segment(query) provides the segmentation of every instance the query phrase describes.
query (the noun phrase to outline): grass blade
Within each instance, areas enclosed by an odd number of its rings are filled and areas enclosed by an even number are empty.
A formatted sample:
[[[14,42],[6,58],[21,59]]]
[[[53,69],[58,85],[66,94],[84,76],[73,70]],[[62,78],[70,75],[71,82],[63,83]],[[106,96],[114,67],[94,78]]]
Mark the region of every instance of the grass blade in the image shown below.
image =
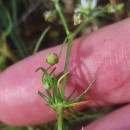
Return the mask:
[[[51,27],[50,26],[46,28],[43,32],[38,40],[34,49],[34,53],[33,51],[34,54],[37,52],[42,41],[45,36],[50,29]]]
[[[14,26],[16,26],[17,22],[17,5],[16,0],[12,0],[11,2],[12,8],[12,17]]]
[[[3,26],[7,29],[7,33],[9,33],[9,35],[13,41],[14,44],[20,53],[22,57],[24,57],[28,56],[29,52],[28,52],[27,48],[22,40],[18,35],[16,31],[13,29],[12,30],[9,28],[13,28],[12,25],[12,21],[10,15],[8,11],[5,7],[3,3],[1,1],[0,6],[0,18]]]

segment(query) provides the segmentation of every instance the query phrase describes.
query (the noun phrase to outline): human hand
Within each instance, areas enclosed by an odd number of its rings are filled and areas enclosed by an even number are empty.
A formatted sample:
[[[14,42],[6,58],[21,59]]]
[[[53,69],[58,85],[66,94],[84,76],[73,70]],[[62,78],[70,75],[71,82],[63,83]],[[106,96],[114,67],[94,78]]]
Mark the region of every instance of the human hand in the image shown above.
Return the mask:
[[[93,106],[101,106],[119,104],[124,103],[128,103],[130,100],[130,59],[130,36],[129,38],[130,30],[130,18],[123,21],[104,28],[98,31],[93,33],[89,36],[80,38],[74,41],[71,53],[69,71],[71,75],[68,80],[67,84],[66,93],[69,93],[75,86],[79,86],[78,87],[76,94],[77,95],[85,89],[90,82],[96,77],[99,78],[86,96],[93,100],[93,102],[86,105]],[[35,125],[43,122],[47,122],[52,120],[56,118],[55,113],[47,106],[45,102],[37,93],[38,90],[43,91],[41,80],[41,73],[34,73],[35,69],[42,65],[45,69],[48,65],[44,62],[46,54],[50,52],[59,52],[59,46],[42,51],[35,55],[29,57],[15,64],[4,71],[0,76],[0,120],[6,123],[17,126]],[[130,105],[128,105],[106,116],[99,119],[85,128],[84,130],[130,130]],[[57,67],[56,73],[60,73],[63,69],[64,65],[66,48],[64,48],[60,61]]]

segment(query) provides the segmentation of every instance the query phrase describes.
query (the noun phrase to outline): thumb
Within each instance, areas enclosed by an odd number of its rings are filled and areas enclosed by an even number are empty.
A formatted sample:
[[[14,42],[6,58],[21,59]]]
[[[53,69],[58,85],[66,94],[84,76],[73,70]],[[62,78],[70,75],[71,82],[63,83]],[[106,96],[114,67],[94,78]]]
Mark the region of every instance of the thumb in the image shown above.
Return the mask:
[[[71,75],[67,82],[67,89],[66,93],[71,92],[74,86],[78,86],[76,94],[77,95],[85,89],[91,80],[92,81],[95,77],[99,77],[96,83],[89,92],[88,96],[93,99],[92,105],[102,105],[119,103],[128,102],[130,98],[130,86],[129,88],[130,80],[129,82],[130,74],[130,63],[128,60],[130,57],[130,36],[129,38],[130,30],[130,24],[129,26],[130,18],[123,21],[104,28],[98,31],[93,33],[87,37],[83,37],[76,40],[73,43],[70,59],[69,71]],[[60,46],[57,46],[38,53],[38,54],[29,57],[21,61],[7,69],[0,75],[0,120],[6,123],[17,126],[35,125],[43,122],[47,122],[55,119],[55,114],[37,94],[38,90],[43,91],[41,80],[41,73],[34,73],[34,70],[40,66],[47,68],[48,66],[44,61],[47,53],[52,52],[59,53]],[[56,73],[61,73],[64,67],[66,47],[65,47],[62,53],[59,63],[57,67]]]

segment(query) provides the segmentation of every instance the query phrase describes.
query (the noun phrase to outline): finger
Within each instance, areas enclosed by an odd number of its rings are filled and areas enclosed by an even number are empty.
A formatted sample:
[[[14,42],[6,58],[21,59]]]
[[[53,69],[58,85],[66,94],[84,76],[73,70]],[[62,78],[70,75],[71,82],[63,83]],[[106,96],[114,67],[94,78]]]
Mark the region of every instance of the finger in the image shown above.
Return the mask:
[[[87,95],[92,99],[93,99],[93,105],[104,105],[121,103],[128,102],[130,101],[130,68],[130,59],[129,61],[130,55],[130,36],[129,38],[130,30],[130,24],[129,26],[130,19],[128,19],[121,22],[112,25],[95,32],[87,37],[85,37],[81,38],[76,41],[77,44],[73,44],[72,52],[70,62],[71,62],[70,66],[70,70],[72,77],[73,78],[69,78],[69,79],[72,84],[71,86],[72,86],[76,85],[80,87],[81,92],[85,89],[88,84],[94,79],[97,78],[97,80],[95,84],[91,89]]]
[[[130,130],[130,105],[128,105],[111,113],[104,117],[101,117],[103,118],[97,120],[89,125],[88,127],[84,128],[84,130]]]
[[[72,87],[78,86],[77,94],[83,91],[90,81],[97,77],[98,79],[95,84],[90,91],[89,95],[93,100],[93,104],[104,105],[117,103],[128,102],[130,98],[130,86],[129,88],[130,81],[128,80],[130,76],[130,62],[126,59],[129,59],[130,55],[130,50],[129,46],[130,39],[129,35],[130,31],[129,25],[130,19],[126,20],[118,23],[107,27],[100,30],[92,34],[87,37],[83,37],[74,41],[71,54],[70,61],[69,71],[71,75],[67,82],[67,92],[71,92]],[[0,75],[0,120],[9,124],[15,125],[19,126],[36,124],[52,120],[56,117],[54,113],[38,95],[37,92],[39,90],[43,91],[43,87],[41,81],[41,73],[34,73],[34,70],[40,66],[47,68],[48,66],[45,62],[45,57],[47,53],[52,52],[59,53],[59,46],[44,51],[39,53],[24,60],[16,64],[9,68]],[[59,64],[58,63],[56,73],[61,73],[64,67],[66,47],[65,47],[62,53]]]

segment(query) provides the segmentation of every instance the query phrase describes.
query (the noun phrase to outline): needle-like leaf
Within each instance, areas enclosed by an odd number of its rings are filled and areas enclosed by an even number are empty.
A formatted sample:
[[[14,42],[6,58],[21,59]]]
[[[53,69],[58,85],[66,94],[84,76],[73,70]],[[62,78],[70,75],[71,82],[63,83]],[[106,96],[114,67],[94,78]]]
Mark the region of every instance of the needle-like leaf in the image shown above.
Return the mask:
[[[94,79],[85,90],[85,91],[76,98],[68,102],[67,104],[71,104],[72,103],[77,102],[82,99],[92,86],[95,82],[97,80],[95,79]]]
[[[92,101],[93,100],[86,100],[88,101],[83,101],[70,104],[64,105],[66,107],[72,107],[82,105],[86,104]]]
[[[48,102],[49,102],[49,98],[48,98],[40,91],[38,91],[39,96],[41,97]]]
[[[52,100],[44,95],[41,91],[38,91],[39,96],[43,98],[48,104],[49,106],[53,106],[53,102],[54,104],[53,100]]]

